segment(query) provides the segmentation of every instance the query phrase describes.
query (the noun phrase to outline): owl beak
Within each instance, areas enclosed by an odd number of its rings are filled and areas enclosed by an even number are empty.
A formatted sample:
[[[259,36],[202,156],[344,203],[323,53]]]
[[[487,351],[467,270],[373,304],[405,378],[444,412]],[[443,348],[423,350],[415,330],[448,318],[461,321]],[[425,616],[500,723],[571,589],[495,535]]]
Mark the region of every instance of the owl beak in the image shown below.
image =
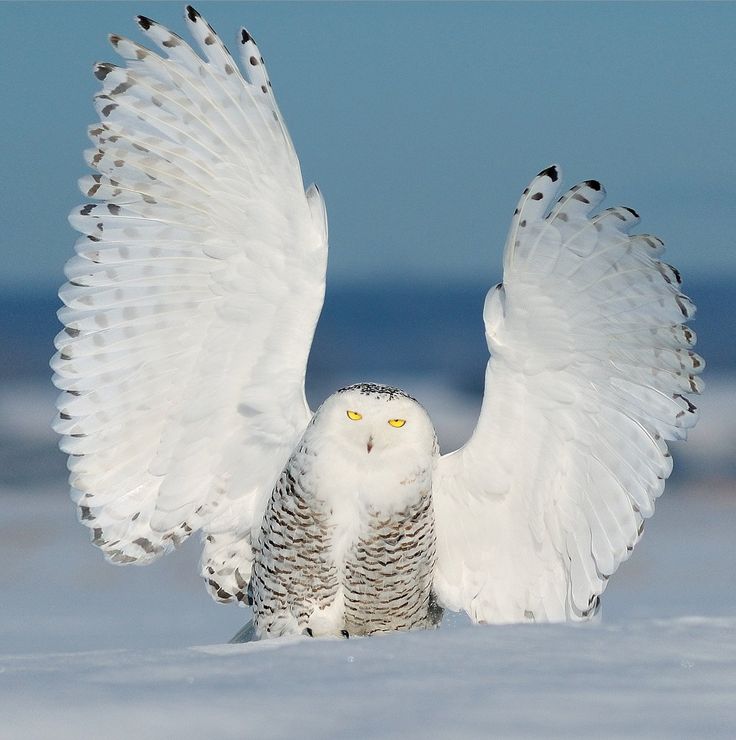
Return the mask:
[[[374,445],[372,436],[370,436],[367,442],[366,449],[367,447],[367,452],[370,453],[373,448]]]

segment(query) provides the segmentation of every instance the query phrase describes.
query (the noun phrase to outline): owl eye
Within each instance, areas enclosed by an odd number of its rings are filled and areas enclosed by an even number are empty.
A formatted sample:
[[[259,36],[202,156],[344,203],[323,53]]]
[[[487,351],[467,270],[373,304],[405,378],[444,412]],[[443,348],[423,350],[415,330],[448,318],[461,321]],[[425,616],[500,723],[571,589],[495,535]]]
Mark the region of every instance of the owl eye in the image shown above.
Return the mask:
[[[406,420],[404,419],[400,419],[396,418],[398,419],[389,419],[388,422],[390,426],[398,428],[405,426]]]
[[[349,410],[348,409],[347,414],[348,418],[352,420],[361,420],[363,415],[355,411]]]

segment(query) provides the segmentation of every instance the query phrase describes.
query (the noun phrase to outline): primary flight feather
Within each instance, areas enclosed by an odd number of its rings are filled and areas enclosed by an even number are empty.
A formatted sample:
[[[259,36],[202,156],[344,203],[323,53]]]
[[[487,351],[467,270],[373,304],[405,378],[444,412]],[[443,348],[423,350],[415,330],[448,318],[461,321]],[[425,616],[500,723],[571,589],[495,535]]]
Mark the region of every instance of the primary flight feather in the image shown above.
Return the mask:
[[[324,202],[316,186],[304,187],[298,160],[275,99],[261,53],[245,28],[238,35],[240,66],[199,13],[188,5],[184,17],[200,52],[149,18],[138,16],[137,24],[159,53],[117,35],[109,38],[126,65],[97,64],[99,123],[90,128],[92,173],[79,182],[89,200],[69,217],[81,235],[63,287],[54,381],[62,391],[56,427],[68,455],[72,495],[96,545],[115,563],[149,563],[200,529],[203,534],[202,574],[214,599],[253,605],[252,635],[363,634],[436,625],[444,608],[466,611],[477,622],[586,620],[597,612],[606,581],[632,550],[672,468],[666,442],[684,438],[697,417],[688,395],[700,392],[703,361],[693,350],[695,334],[686,324],[695,307],[679,290],[679,272],[659,259],[663,246],[657,237],[630,234],[639,216],[629,207],[596,211],[605,194],[598,181],[583,182],[560,196],[560,169],[547,167],[527,187],[514,214],[504,254],[504,281],[489,292],[483,313],[490,356],[479,423],[463,449],[440,457],[431,421],[423,408],[402,390],[364,383],[332,394],[313,415],[304,394],[306,363],[324,295],[328,227]]]

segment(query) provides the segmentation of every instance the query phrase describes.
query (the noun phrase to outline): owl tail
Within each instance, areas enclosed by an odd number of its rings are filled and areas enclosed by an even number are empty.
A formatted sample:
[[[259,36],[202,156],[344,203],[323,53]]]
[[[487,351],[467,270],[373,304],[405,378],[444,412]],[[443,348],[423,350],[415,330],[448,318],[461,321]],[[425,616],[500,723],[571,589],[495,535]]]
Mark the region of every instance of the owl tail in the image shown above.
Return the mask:
[[[236,644],[245,643],[258,640],[258,638],[255,627],[254,620],[251,618],[228,642],[228,644]]]

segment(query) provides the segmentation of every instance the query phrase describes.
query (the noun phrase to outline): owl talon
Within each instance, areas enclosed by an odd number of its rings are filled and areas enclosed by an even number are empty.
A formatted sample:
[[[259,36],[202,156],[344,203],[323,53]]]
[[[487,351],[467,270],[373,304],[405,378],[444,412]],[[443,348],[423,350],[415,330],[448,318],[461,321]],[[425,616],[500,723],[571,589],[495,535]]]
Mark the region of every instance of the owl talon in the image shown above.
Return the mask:
[[[345,638],[345,639],[349,639],[350,637],[348,630],[344,629],[340,631],[341,636]]]

